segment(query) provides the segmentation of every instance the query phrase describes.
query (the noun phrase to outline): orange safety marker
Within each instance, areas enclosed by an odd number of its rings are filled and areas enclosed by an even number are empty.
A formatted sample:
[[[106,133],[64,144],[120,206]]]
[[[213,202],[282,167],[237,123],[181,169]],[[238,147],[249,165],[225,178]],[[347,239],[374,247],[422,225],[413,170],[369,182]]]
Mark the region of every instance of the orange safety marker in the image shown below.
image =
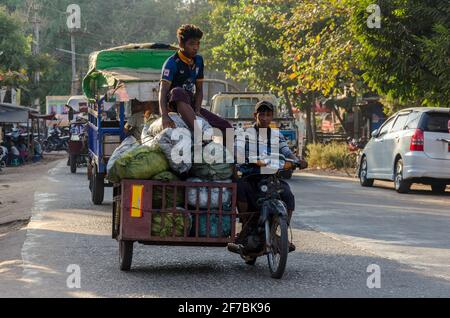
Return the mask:
[[[142,185],[132,185],[131,206],[131,208],[130,213],[132,218],[141,218],[143,215],[142,211],[143,209],[143,198],[144,186]]]

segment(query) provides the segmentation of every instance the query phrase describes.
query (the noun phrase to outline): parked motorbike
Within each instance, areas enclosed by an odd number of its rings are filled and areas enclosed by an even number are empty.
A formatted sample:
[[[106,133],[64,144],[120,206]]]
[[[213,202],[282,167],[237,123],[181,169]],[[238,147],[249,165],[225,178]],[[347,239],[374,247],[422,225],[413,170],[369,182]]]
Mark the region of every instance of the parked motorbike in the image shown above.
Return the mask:
[[[0,171],[1,173],[2,169],[6,167],[7,160],[8,156],[8,151],[6,147],[2,146],[0,146]]]
[[[353,175],[354,177],[358,177],[359,166],[362,152],[365,146],[363,139],[357,139],[349,137],[347,140],[348,153],[347,154],[344,161],[344,169],[349,176]]]
[[[266,174],[250,175],[243,178],[250,178],[257,182],[260,195],[256,202],[260,212],[259,220],[256,228],[249,231],[250,235],[246,239],[247,243],[245,246],[240,244],[229,244],[227,249],[231,252],[238,253],[248,265],[254,265],[258,257],[267,255],[268,263],[272,278],[280,278],[283,276],[287,262],[289,250],[288,229],[288,213],[286,205],[281,199],[280,194],[282,190],[281,183],[281,179],[286,179],[286,175],[290,175],[292,170],[299,168],[303,169],[307,167],[306,161],[297,161],[286,158],[280,154],[282,169],[277,170],[272,174]],[[269,164],[266,159],[257,162],[262,162],[261,166]]]
[[[52,132],[51,130],[50,136],[44,141],[42,146],[44,151],[48,153],[54,151],[67,151],[68,149],[68,142],[70,137],[68,136],[61,136],[61,135],[57,130],[53,130]]]

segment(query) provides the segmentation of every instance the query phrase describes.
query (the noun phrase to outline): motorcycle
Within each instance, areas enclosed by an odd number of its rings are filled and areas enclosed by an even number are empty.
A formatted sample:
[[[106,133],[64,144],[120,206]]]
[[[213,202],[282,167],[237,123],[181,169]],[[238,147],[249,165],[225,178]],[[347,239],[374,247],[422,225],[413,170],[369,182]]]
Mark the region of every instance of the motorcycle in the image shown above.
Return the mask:
[[[88,153],[87,146],[88,140],[87,135],[83,128],[84,126],[83,124],[75,123],[71,125],[70,135],[70,139],[68,143],[68,150],[69,156],[68,165],[69,163],[71,173],[76,173],[78,167],[87,167],[88,161]]]
[[[0,171],[1,173],[2,169],[6,167],[7,160],[8,156],[8,151],[6,147],[2,146],[0,146]]]
[[[70,137],[68,136],[61,136],[61,134],[56,130],[52,130],[49,137],[44,141],[42,146],[44,151],[48,153],[49,153],[53,151],[68,151],[68,142]]]
[[[288,213],[286,205],[281,199],[280,194],[282,191],[281,180],[291,175],[291,172],[297,168],[304,169],[308,166],[305,161],[298,161],[286,158],[280,154],[282,168],[277,170],[272,174],[262,174],[245,176],[244,179],[251,178],[257,182],[260,195],[256,202],[260,214],[257,226],[249,231],[249,234],[246,239],[247,243],[244,245],[232,243],[228,244],[228,250],[241,256],[248,265],[254,265],[258,257],[267,255],[268,264],[272,278],[280,279],[283,275],[286,267],[289,250],[288,227]],[[266,159],[258,161],[260,166],[266,166],[270,164]]]
[[[351,176],[358,177],[359,170],[359,166],[362,153],[365,146],[363,141],[361,138],[357,140],[349,137],[347,140],[347,146],[348,152],[345,158],[344,163],[344,169],[347,175]]]

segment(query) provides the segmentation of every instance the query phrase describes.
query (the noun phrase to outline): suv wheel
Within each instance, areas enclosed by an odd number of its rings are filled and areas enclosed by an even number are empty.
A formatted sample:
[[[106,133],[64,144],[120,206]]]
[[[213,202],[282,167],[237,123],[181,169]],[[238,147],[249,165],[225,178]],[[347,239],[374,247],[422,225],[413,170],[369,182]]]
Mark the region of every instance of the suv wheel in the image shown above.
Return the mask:
[[[435,183],[431,185],[432,191],[435,193],[445,193],[446,189],[446,186],[448,186],[444,183]]]
[[[374,183],[374,179],[368,179],[367,176],[368,171],[367,158],[365,157],[363,157],[359,171],[359,175],[360,183],[363,187],[372,187]]]
[[[404,160],[400,159],[396,162],[395,169],[395,181],[394,179],[395,190],[399,193],[407,193],[410,191],[411,183],[403,178],[403,161]]]

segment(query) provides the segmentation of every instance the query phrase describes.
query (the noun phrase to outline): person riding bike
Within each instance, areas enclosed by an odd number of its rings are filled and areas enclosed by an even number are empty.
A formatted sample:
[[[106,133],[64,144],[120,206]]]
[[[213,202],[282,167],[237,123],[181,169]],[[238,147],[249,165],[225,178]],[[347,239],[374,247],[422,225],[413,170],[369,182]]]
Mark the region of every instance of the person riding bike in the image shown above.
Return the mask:
[[[247,238],[256,229],[259,217],[258,207],[256,205],[256,198],[260,195],[257,182],[245,176],[260,174],[260,167],[255,164],[249,163],[240,166],[239,169],[242,173],[242,178],[238,178],[237,189],[237,201],[239,217],[243,227],[234,243],[245,246]],[[268,149],[272,153],[279,153],[290,159],[302,162],[290,149],[284,137],[278,130],[274,130],[270,128],[274,113],[274,105],[266,101],[262,101],[256,104],[254,116],[256,122],[254,127],[258,136],[261,129],[267,129],[268,143],[267,147],[257,142],[257,151],[259,156],[264,151]],[[295,209],[295,199],[287,182],[280,180],[282,191],[280,194],[281,199],[286,205],[288,212],[288,225]],[[279,149],[270,149],[271,138],[279,138]],[[291,242],[289,248],[290,253],[295,250],[295,245]]]

